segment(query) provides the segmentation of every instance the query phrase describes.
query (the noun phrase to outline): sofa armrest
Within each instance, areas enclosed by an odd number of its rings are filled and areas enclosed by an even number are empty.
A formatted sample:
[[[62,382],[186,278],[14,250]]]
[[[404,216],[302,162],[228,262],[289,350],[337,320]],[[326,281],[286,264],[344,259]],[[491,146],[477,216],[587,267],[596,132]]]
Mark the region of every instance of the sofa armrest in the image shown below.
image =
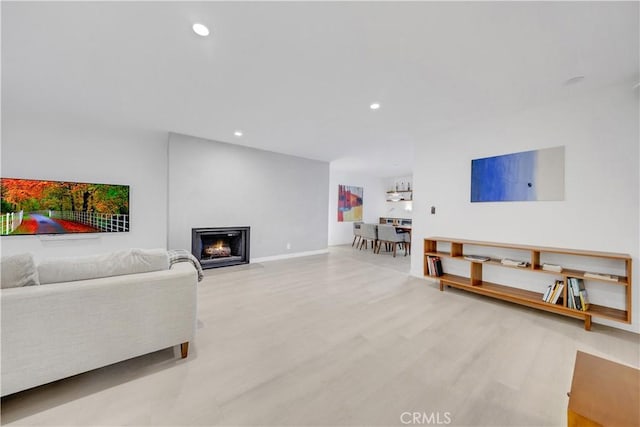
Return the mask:
[[[196,281],[197,281],[197,271],[193,265],[189,262],[184,261],[182,262],[177,262],[173,264],[170,266],[170,270],[180,271],[184,272],[191,271],[193,274]]]

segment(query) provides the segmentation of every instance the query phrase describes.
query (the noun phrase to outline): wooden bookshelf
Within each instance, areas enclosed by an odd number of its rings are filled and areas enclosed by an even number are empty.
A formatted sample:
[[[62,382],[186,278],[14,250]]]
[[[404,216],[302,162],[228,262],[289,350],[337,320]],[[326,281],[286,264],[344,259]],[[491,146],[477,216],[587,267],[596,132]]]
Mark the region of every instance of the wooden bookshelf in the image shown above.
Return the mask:
[[[469,276],[461,276],[446,273],[438,277],[441,292],[446,285],[471,292],[583,320],[585,329],[590,330],[592,317],[594,316],[625,323],[631,323],[631,288],[632,258],[627,254],[546,247],[541,247],[438,237],[424,238],[424,275],[428,277],[428,256],[460,260],[469,263]],[[555,304],[543,301],[543,293],[526,290],[512,286],[485,281],[482,276],[484,264],[522,271],[525,274],[539,274],[552,275],[564,282],[562,303]],[[625,309],[620,309],[590,303],[587,311],[578,310],[567,306],[567,283],[569,276],[625,288]],[[563,268],[562,272],[555,272],[542,269],[541,258],[544,254],[559,254],[565,256],[570,261],[572,257],[582,257],[612,260],[625,270],[625,275],[618,277],[618,282],[584,276],[586,271],[569,268]],[[495,248],[520,251],[528,254],[529,267],[504,266],[499,259],[491,258],[485,262],[470,261],[463,257],[471,253],[465,253],[465,246]],[[448,250],[442,250],[442,246],[448,246]]]

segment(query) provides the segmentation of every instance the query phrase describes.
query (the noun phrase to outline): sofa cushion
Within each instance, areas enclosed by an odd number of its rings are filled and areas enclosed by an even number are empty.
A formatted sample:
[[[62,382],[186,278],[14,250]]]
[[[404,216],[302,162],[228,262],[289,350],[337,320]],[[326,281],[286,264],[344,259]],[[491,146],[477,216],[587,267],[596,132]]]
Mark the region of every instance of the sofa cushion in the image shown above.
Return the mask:
[[[104,254],[67,258],[50,258],[45,260],[37,266],[41,284],[65,282],[105,277],[165,270],[169,269],[169,258],[166,249],[130,249]]]
[[[0,260],[0,288],[9,288],[25,286],[40,285],[38,271],[32,254],[26,253],[2,257]]]

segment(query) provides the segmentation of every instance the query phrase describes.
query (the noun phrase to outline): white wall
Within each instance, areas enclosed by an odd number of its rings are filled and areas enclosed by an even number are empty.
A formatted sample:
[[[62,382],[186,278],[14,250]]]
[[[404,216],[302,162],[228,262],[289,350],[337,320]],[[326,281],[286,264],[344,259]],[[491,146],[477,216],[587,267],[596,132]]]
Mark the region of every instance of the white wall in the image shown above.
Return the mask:
[[[251,226],[251,260],[257,261],[323,251],[327,251],[327,188],[329,181],[329,163],[306,159],[178,134],[169,134],[169,248],[191,248],[191,229],[200,227]]]
[[[351,244],[353,240],[353,222],[337,222],[338,195],[338,185],[345,185],[363,187],[363,221],[369,223],[378,223],[381,216],[385,216],[388,209],[387,202],[385,202],[386,190],[384,179],[370,175],[339,170],[331,167],[330,175],[328,213],[329,227],[328,242],[330,246],[345,244]]]
[[[54,256],[73,256],[133,247],[149,248],[166,247],[166,156],[167,134],[125,130],[105,129],[97,124],[90,125],[82,122],[63,122],[59,120],[41,119],[32,115],[6,117],[3,113],[1,160],[1,174],[5,177],[130,185],[130,200],[131,232],[94,234],[92,239],[67,240],[68,236],[56,236],[54,240],[44,240],[38,236],[1,236],[0,241],[3,256],[23,252],[31,252],[38,258]]]
[[[412,190],[413,186],[413,179],[412,175],[404,175],[400,176],[384,178],[383,182],[387,191],[391,191],[396,190],[396,186],[399,191],[406,190],[410,187]]]
[[[417,241],[428,236],[445,236],[470,239],[629,253],[634,257],[634,270],[632,326],[611,321],[611,326],[640,331],[640,277],[638,273],[640,245],[639,214],[639,124],[638,92],[626,84],[593,92],[587,96],[562,101],[551,105],[527,110],[511,116],[469,125],[431,138],[415,148],[414,181],[414,247],[421,248]],[[556,146],[565,146],[565,200],[557,202],[470,203],[470,167],[471,159]],[[415,250],[412,255],[412,275],[422,277],[422,250]],[[437,208],[436,215],[428,214],[431,205]]]

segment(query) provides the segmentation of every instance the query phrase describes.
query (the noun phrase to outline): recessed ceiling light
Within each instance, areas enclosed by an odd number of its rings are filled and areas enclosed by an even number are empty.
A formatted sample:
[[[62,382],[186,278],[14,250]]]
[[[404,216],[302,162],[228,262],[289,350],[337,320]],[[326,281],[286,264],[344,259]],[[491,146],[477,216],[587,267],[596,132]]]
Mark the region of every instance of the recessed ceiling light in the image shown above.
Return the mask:
[[[585,76],[575,76],[569,79],[564,82],[565,85],[571,85],[576,84],[584,80]]]
[[[243,132],[239,130],[236,130],[234,133],[234,134],[236,137],[240,137],[243,136]]]
[[[204,37],[208,36],[210,33],[209,29],[204,25],[199,23],[195,23],[192,27],[193,31],[198,35]]]
[[[380,108],[380,104],[378,103],[373,103],[370,105],[370,109],[375,110],[379,109]]]

